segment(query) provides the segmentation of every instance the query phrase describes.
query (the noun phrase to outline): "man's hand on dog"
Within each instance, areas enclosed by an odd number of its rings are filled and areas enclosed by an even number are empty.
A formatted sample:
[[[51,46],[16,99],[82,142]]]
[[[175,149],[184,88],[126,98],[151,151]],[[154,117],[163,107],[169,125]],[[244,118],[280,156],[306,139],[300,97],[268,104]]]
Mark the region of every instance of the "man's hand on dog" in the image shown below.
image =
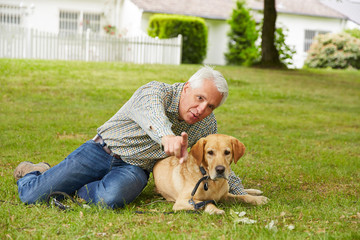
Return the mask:
[[[168,156],[174,156],[178,158],[181,165],[184,161],[186,161],[188,157],[187,146],[188,148],[188,134],[185,132],[181,132],[181,136],[177,136],[171,135],[163,136],[161,141],[163,148],[163,149]]]

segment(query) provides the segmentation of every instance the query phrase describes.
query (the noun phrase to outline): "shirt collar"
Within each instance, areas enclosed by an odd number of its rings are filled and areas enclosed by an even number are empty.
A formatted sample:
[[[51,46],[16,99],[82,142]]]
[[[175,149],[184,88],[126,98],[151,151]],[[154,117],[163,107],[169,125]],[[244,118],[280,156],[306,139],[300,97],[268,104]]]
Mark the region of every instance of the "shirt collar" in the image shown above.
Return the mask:
[[[172,99],[173,99],[170,105],[167,110],[169,112],[176,113],[178,116],[179,112],[179,104],[182,91],[185,84],[186,83],[177,83],[173,84],[173,88],[174,87]]]

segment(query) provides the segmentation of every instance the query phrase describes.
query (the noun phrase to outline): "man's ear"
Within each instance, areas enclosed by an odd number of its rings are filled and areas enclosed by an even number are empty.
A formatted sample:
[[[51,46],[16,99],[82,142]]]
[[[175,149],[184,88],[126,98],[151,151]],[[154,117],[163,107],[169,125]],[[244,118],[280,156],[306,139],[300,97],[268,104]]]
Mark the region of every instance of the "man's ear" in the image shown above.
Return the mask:
[[[236,164],[239,159],[244,155],[245,151],[245,147],[243,143],[242,143],[237,139],[233,137],[231,137],[231,142],[233,151],[233,155],[234,163]]]
[[[183,88],[184,93],[185,92],[189,90],[187,89],[191,87],[189,82],[186,82]]]
[[[204,154],[204,147],[206,143],[206,142],[205,138],[200,138],[202,139],[198,140],[196,144],[194,144],[190,151],[190,153],[196,160],[197,165],[200,166],[203,160]]]

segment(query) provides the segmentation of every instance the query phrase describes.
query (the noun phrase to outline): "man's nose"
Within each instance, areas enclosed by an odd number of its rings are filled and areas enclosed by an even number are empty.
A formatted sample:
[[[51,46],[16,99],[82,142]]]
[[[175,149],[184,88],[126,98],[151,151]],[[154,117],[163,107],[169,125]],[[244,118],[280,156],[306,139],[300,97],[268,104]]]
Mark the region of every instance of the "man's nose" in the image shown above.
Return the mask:
[[[207,104],[205,103],[203,103],[199,105],[197,109],[198,110],[198,114],[201,115],[204,113],[207,107]]]

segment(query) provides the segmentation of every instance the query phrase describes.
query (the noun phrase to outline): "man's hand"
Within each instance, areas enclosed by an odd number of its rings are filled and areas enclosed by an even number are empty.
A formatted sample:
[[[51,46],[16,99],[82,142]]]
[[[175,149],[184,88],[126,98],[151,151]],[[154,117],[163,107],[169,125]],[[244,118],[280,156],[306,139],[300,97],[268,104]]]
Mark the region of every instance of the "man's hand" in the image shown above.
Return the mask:
[[[172,156],[179,158],[180,165],[181,164],[188,159],[188,154],[187,150],[188,144],[188,134],[185,132],[181,132],[181,136],[177,136],[171,135],[163,136],[161,142],[165,152],[167,155]]]

